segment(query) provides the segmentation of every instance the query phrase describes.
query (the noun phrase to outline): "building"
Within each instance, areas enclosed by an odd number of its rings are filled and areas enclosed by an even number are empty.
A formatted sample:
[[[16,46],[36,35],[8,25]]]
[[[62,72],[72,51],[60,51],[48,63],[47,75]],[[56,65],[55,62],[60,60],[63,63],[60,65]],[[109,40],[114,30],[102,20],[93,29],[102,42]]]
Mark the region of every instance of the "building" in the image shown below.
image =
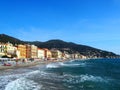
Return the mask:
[[[49,50],[47,50],[47,58],[50,59],[51,59],[52,55],[51,51]]]
[[[15,57],[16,55],[17,48],[14,46],[12,46],[14,45],[8,42],[6,45],[7,51],[7,55],[10,57]]]
[[[83,55],[81,55],[81,59],[87,59],[87,57]]]
[[[58,50],[57,51],[59,60],[60,59],[64,56],[63,55],[62,52]]]
[[[21,53],[20,54],[20,56],[18,57],[23,58],[37,58],[38,56],[38,51],[37,46],[33,45],[25,44],[27,45],[21,45],[21,44],[17,46],[17,51],[18,49],[17,54]]]
[[[16,52],[16,58],[20,58],[21,56],[20,55],[20,51],[18,49]]]
[[[45,58],[49,59],[53,56],[52,55],[51,51],[46,48],[44,48],[44,52]]]
[[[19,44],[17,47],[17,49],[20,53],[20,58],[27,58],[26,52],[27,50],[26,49],[26,45]]]
[[[51,50],[52,56],[52,58],[56,59],[60,58],[59,59],[63,58],[63,55],[61,51],[54,49]]]
[[[71,55],[67,53],[64,53],[64,59],[70,59],[71,57]]]
[[[6,44],[0,43],[0,57],[1,57],[7,54],[7,49]]]
[[[40,48],[38,48],[38,58],[43,59],[45,59],[45,50]]]
[[[38,49],[37,46],[33,45],[31,45],[31,58],[37,58],[38,56],[37,57],[38,53]]]
[[[31,58],[31,45],[27,44],[26,47],[26,58]]]

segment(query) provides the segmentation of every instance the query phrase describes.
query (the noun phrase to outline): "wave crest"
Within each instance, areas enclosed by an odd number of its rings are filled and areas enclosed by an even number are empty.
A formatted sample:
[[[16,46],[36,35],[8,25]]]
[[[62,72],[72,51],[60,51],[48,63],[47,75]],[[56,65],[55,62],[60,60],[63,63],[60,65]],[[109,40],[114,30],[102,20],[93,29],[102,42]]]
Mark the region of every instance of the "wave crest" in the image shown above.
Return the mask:
[[[52,63],[47,65],[46,68],[53,68],[66,67],[72,67],[81,66],[85,66],[87,64],[85,63],[67,63],[60,62],[56,63]]]
[[[69,83],[76,84],[82,82],[90,81],[93,82],[107,82],[107,79],[103,78],[99,76],[87,75],[74,76],[70,75],[64,75],[64,79],[65,77],[64,81]]]
[[[5,90],[40,90],[42,86],[43,85],[39,85],[33,81],[25,78],[21,78],[19,79],[18,79],[7,84],[5,88]]]
[[[57,63],[52,63],[50,64],[49,64],[45,67],[48,68],[57,68],[61,65]]]

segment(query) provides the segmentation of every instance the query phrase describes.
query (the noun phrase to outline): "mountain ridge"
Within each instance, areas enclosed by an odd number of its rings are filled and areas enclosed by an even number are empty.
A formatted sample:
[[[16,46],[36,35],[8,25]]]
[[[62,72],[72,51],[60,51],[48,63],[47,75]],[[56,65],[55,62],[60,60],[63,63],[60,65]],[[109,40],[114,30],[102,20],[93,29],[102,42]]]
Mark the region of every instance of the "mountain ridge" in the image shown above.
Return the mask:
[[[35,41],[23,41],[19,39],[13,37],[5,34],[0,34],[0,42],[6,43],[9,42],[13,44],[33,44],[40,48],[46,48],[50,49],[55,48],[63,52],[65,51],[72,54],[73,53],[79,53],[85,56],[92,58],[96,57],[105,58],[119,57],[119,55],[115,54],[115,53],[99,49],[89,46],[85,45],[78,44],[71,42],[66,42],[62,40],[56,39],[50,40],[45,42]]]

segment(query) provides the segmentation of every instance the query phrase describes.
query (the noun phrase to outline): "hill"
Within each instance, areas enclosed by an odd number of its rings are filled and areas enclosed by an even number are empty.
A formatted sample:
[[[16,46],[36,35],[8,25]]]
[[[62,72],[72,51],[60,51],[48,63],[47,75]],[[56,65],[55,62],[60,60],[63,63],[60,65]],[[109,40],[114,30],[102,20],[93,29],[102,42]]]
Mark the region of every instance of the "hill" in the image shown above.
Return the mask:
[[[32,42],[32,44],[34,44],[39,47],[43,48],[47,48],[50,49],[55,48],[61,51],[66,51],[70,53],[79,53],[86,56],[91,57],[91,58],[96,56],[99,57],[108,58],[112,57],[116,57],[119,56],[115,54],[115,53],[102,50],[94,48],[89,46],[76,44],[71,42],[67,42],[60,40],[50,40],[46,42]]]
[[[46,42],[32,41],[34,42],[24,41],[20,40],[10,36],[4,34],[0,34],[0,42],[5,42],[3,43],[9,42],[15,44],[26,44],[30,43],[28,44],[33,44],[39,47],[40,48],[46,48],[50,49],[55,48],[63,52],[64,51],[68,52],[69,53],[79,53],[86,56],[90,57],[90,58],[94,57],[98,56],[96,57],[108,58],[112,57],[116,57],[120,56],[115,54],[115,53],[102,50],[95,48],[89,46],[76,44],[71,42],[67,42],[60,40],[50,40]]]
[[[25,42],[15,38],[7,35],[5,34],[0,34],[0,42],[6,43],[9,42],[13,44],[21,44],[19,43],[23,44],[25,43]]]

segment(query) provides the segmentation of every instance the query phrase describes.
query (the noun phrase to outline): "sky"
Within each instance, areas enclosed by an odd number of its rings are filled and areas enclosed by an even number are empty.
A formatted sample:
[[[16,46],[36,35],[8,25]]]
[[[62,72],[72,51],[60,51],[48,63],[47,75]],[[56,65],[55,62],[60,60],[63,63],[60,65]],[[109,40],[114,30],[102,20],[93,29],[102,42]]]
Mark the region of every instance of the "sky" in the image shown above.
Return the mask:
[[[118,54],[120,54],[120,0],[0,0],[0,34],[6,34],[22,40],[29,41],[47,41],[53,39],[60,39],[69,42],[74,42],[74,43],[86,45],[105,50],[114,52]]]

